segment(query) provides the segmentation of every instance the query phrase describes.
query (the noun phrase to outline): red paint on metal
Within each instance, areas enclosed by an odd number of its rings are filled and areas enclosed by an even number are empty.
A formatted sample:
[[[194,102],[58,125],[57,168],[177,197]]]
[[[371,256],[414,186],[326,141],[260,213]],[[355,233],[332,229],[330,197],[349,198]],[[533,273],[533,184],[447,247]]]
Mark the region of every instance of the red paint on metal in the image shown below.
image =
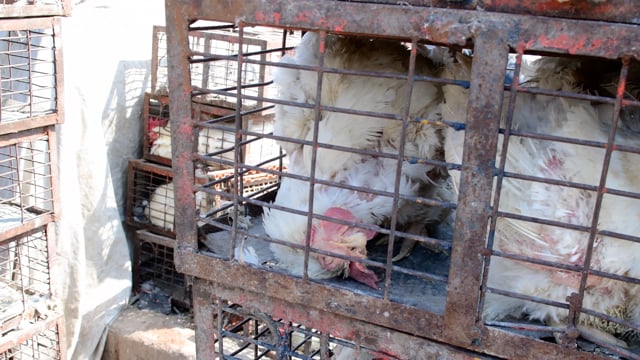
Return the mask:
[[[313,18],[309,13],[305,12],[300,12],[293,18],[294,22],[299,22],[306,23],[310,22]]]
[[[531,47],[535,44],[551,49],[561,49],[570,54],[575,54],[581,52],[589,51],[601,48],[601,47],[610,45],[614,41],[611,39],[607,39],[589,38],[586,34],[578,37],[572,37],[565,34],[560,34],[555,37],[551,37],[543,34],[538,39],[532,40],[527,43],[527,47]]]

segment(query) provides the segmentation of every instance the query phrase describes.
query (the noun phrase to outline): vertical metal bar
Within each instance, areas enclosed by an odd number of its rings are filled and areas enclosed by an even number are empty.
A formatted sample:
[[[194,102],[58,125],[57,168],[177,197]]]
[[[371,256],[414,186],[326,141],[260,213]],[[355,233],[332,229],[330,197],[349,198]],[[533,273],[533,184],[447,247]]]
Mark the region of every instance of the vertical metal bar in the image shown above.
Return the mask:
[[[242,110],[243,106],[242,95],[242,68],[244,63],[243,50],[244,25],[241,21],[238,25],[238,48],[237,61],[236,84],[236,100],[235,123],[234,166],[234,181],[232,185],[233,197],[233,207],[231,210],[233,214],[233,219],[230,242],[231,242],[229,258],[234,260],[237,241],[238,221],[240,215],[239,210],[240,205],[239,197],[243,195],[244,191],[243,186],[243,174],[240,170],[240,166],[243,156],[242,146],[243,136],[243,123]]]
[[[60,220],[59,191],[58,157],[57,144],[57,135],[55,126],[49,126],[47,130],[47,135],[49,155],[49,162],[47,165],[49,166],[50,184],[51,185],[50,192],[53,217],[54,222]]]
[[[163,27],[154,24],[152,34],[152,50],[151,65],[151,92],[154,93],[158,90],[157,87],[158,76],[159,66],[159,41],[158,36]],[[164,31],[166,41],[166,27]],[[145,93],[145,104],[147,100]]]
[[[455,222],[445,317],[445,333],[452,343],[467,347],[475,347],[481,345],[481,333],[475,321],[481,283],[482,253],[487,233],[487,226],[491,211],[490,205],[502,103],[505,72],[508,56],[508,45],[505,38],[506,34],[497,26],[488,30],[487,26],[477,33],[474,40],[475,44],[471,75],[470,89],[460,183],[460,193]]]
[[[33,76],[33,71],[32,71],[35,67],[33,66],[32,51],[32,30],[26,30],[26,36],[27,53],[26,55],[27,61],[28,85],[28,89],[29,97],[28,101],[29,111],[29,117],[33,116],[33,103],[34,99],[33,94],[34,81]]]
[[[405,94],[406,97],[402,117],[402,123],[401,138],[396,159],[396,164],[395,181],[394,186],[392,208],[399,209],[399,192],[402,175],[403,163],[407,129],[410,113],[411,101],[414,84],[415,66],[417,54],[417,39],[412,39],[410,54],[409,65],[407,77],[407,88]],[[395,238],[395,232],[397,224],[397,211],[393,211],[390,221],[390,231],[387,250],[385,276],[384,299],[389,300],[390,294],[392,261]],[[390,121],[398,121],[396,120],[387,120]]]
[[[56,322],[56,326],[58,335],[58,352],[61,360],[68,359],[67,355],[66,342],[66,338],[65,323],[64,316],[59,316]]]
[[[216,359],[216,339],[214,335],[217,330],[221,331],[221,326],[216,326],[214,324],[220,325],[220,321],[222,321],[222,316],[218,316],[218,320],[214,322],[214,316],[216,307],[213,303],[213,297],[209,290],[209,285],[206,280],[195,278],[193,289],[193,308],[194,320],[196,327],[195,335],[196,345],[196,355],[197,359]],[[220,353],[222,355],[222,340],[221,333],[218,333],[218,337]]]
[[[519,87],[519,83],[518,79],[520,72],[524,50],[524,44],[519,44],[517,52],[513,79],[511,85],[509,101],[504,127],[503,140],[500,155],[500,161],[498,165],[498,169],[495,193],[493,197],[493,208],[491,213],[491,217],[489,229],[489,234],[486,247],[489,251],[484,259],[483,274],[488,274],[491,260],[490,252],[493,248],[494,237],[500,200],[502,184],[503,184],[505,166],[508,154],[508,148],[516,101],[517,91]],[[481,316],[484,305],[488,276],[483,276],[482,281],[478,311],[476,317],[476,321],[481,321]]]
[[[202,63],[202,83],[199,85],[204,89],[208,89],[210,84],[209,83],[209,75],[212,70],[210,65],[210,61],[206,61]],[[200,40],[204,41],[203,54],[212,54],[211,46],[211,42],[216,38],[209,36],[205,33]],[[194,35],[195,42],[199,37],[198,35]],[[238,36],[240,39],[242,35],[238,34]],[[228,64],[231,61],[225,60]],[[228,44],[233,44],[230,40]],[[213,86],[215,86],[215,80]],[[230,54],[224,54],[227,55],[232,55]],[[213,60],[216,61],[221,61],[219,60]],[[227,84],[224,85],[226,88]]]
[[[195,225],[196,211],[194,188],[195,180],[194,166],[192,156],[195,147],[194,131],[192,122],[191,105],[190,53],[188,45],[189,23],[185,14],[187,9],[177,5],[166,10],[168,68],[172,70],[168,72],[168,85],[171,90],[169,94],[170,102],[170,115],[173,171],[174,175],[175,227],[177,243],[177,250],[174,257],[175,264],[178,271],[183,272],[184,263],[182,254],[186,252],[196,252],[198,248],[197,241],[197,229]]]
[[[308,267],[310,252],[310,235],[313,219],[314,199],[314,195],[316,179],[315,177],[317,157],[319,131],[319,127],[322,111],[322,107],[321,103],[322,99],[322,90],[324,74],[324,59],[326,48],[326,31],[319,31],[318,65],[315,103],[314,110],[314,121],[312,141],[311,166],[309,175],[310,179],[308,200],[309,198],[308,212],[305,241],[304,268],[303,275],[304,279],[308,279]]]
[[[56,123],[63,123],[64,121],[65,110],[64,101],[64,73],[63,50],[61,25],[61,21],[59,17],[54,17],[52,21],[54,60],[55,86],[55,104],[57,116],[57,120]]]
[[[622,65],[614,104],[613,117],[605,149],[605,153],[600,176],[600,181],[597,190],[592,221],[590,227],[589,236],[583,266],[581,273],[581,279],[578,294],[573,294],[567,299],[570,304],[570,313],[576,314],[573,319],[573,326],[575,326],[579,318],[579,312],[582,306],[583,298],[586,287],[592,259],[594,245],[598,230],[599,217],[604,196],[607,191],[607,177],[611,159],[615,146],[615,140],[621,106],[624,95],[630,59],[626,56],[622,61]],[[571,327],[572,323],[567,326]]]

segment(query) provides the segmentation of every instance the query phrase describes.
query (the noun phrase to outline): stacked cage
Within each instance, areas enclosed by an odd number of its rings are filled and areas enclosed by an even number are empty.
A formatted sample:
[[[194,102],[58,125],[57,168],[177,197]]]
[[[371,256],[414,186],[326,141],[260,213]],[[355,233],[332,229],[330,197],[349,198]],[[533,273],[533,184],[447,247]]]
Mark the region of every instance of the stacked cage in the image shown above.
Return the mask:
[[[12,1],[4,1],[0,7],[0,125],[0,243],[0,359],[65,359],[63,316],[60,311],[54,271],[55,257],[55,222],[57,218],[57,165],[55,125],[63,122],[62,94],[62,62],[60,38],[60,15],[68,15],[70,1],[54,1],[42,4]]]
[[[636,170],[640,162],[640,54],[634,45],[640,33],[637,19],[628,14],[640,10],[634,2],[560,2],[546,9],[513,2],[453,2],[407,3],[320,1],[246,1],[239,5],[221,1],[167,0],[166,5],[171,125],[185,130],[174,134],[174,159],[190,159],[174,163],[176,267],[194,278],[194,314],[199,358],[399,358],[494,356],[502,358],[639,358],[640,325],[640,241],[634,220],[640,201]],[[264,51],[285,57],[266,60],[251,52],[236,54],[237,68],[260,65],[275,84],[239,80],[234,86],[205,89],[193,84],[192,69],[215,59],[202,58],[184,39],[208,25],[208,21],[226,21],[236,29],[240,45],[246,34],[264,28],[281,31],[282,41]],[[194,133],[206,125],[193,120],[191,99],[202,95],[235,98],[237,103],[252,101],[274,108],[274,132],[259,132],[245,126],[247,114],[236,108],[233,163],[195,152]],[[232,166],[232,191],[220,191],[220,181],[196,182],[198,170],[208,162]],[[283,154],[258,161],[241,157],[247,147],[246,136],[277,141]],[[268,173],[279,182],[254,193],[242,191],[248,173]],[[218,196],[231,206],[227,209],[195,210],[199,192]],[[250,90],[266,85],[262,95]],[[288,41],[302,32],[302,40]],[[212,121],[211,128],[225,128]]]
[[[172,162],[172,131],[167,83],[168,77],[166,31],[161,25],[153,28],[152,92],[145,94],[142,119],[143,134],[142,141],[142,159],[134,159],[129,162],[127,191],[127,222],[135,231],[134,250],[134,288],[145,297],[149,290],[159,291],[183,306],[190,307],[190,282],[188,277],[176,272],[173,260],[175,245],[175,227],[174,192]],[[192,68],[191,85],[206,90],[191,99],[191,118],[203,126],[194,134],[197,144],[195,154],[205,155],[216,160],[201,162],[198,167],[195,183],[203,185],[216,182],[215,188],[222,192],[231,191],[232,187],[235,139],[235,109],[239,107],[245,116],[243,125],[258,132],[271,132],[273,127],[273,112],[256,101],[239,104],[232,98],[205,93],[207,89],[236,86],[237,77],[253,83],[263,83],[266,77],[264,67],[254,66],[239,72],[234,60],[238,52],[238,37],[232,26],[211,23],[206,27],[188,36],[189,47],[202,58],[207,60]],[[280,149],[274,141],[255,137],[247,137],[243,140],[248,144],[245,152],[236,155],[243,159],[258,159],[276,157]],[[195,210],[202,216],[213,209],[221,209],[220,216],[229,216],[230,203],[218,196],[198,191]],[[278,181],[268,174],[251,174],[245,184],[248,190],[265,187]],[[260,54],[274,41],[253,36],[244,46],[244,51],[250,51]],[[255,88],[256,97],[263,96],[263,86]]]

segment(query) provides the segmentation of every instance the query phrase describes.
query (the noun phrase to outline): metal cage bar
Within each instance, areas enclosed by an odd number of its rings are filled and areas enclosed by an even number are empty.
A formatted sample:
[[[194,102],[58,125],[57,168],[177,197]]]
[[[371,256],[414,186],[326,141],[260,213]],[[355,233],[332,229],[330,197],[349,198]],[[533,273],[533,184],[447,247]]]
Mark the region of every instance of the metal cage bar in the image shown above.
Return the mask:
[[[591,243],[596,233],[594,223],[587,227],[501,212],[492,194],[494,178],[530,180],[599,192],[602,196],[606,183],[593,186],[576,182],[528,177],[495,165],[499,140],[518,136],[553,141],[571,141],[552,135],[528,134],[518,129],[502,129],[499,120],[502,115],[508,52],[569,56],[590,56],[616,60],[622,57],[640,59],[640,53],[634,45],[640,35],[640,28],[635,25],[507,14],[489,11],[479,11],[327,1],[315,2],[251,1],[240,2],[167,0],[167,37],[169,66],[176,71],[169,75],[172,133],[177,213],[181,215],[176,222],[177,248],[175,261],[179,271],[196,277],[195,303],[196,321],[207,334],[198,334],[199,344],[209,351],[216,348],[211,342],[213,309],[207,301],[214,295],[243,305],[250,304],[276,316],[290,310],[289,316],[316,328],[322,328],[322,321],[312,319],[307,313],[312,310],[339,318],[339,325],[359,323],[414,334],[407,352],[426,338],[462,348],[506,358],[564,357],[599,358],[598,355],[524,336],[481,318],[478,306],[487,292],[496,291],[483,280],[483,265],[493,257],[511,258],[571,271],[571,267],[494,250],[491,245],[491,223],[500,218],[514,218],[591,232]],[[188,39],[192,22],[200,19],[221,21],[240,25],[240,35],[250,25],[395,39],[415,44],[421,42],[473,49],[467,120],[462,128],[465,132],[464,156],[461,165],[460,196],[457,204],[448,276],[430,278],[447,282],[445,307],[420,308],[392,297],[389,292],[397,266],[380,262],[340,256],[311,248],[309,238],[297,248],[305,250],[304,276],[298,277],[243,264],[231,250],[227,257],[210,256],[200,250],[194,194],[204,188],[195,185],[195,162],[210,157],[192,155],[194,124],[190,99],[204,92],[191,86]],[[306,272],[310,251],[315,254],[329,255],[385,269],[387,282],[383,293],[375,294],[332,286],[310,279]],[[251,134],[243,124],[242,99],[261,100],[245,93],[239,73],[237,86],[210,91],[237,98],[235,129],[237,136],[234,161],[227,164],[234,166],[235,190],[225,196],[234,203],[234,217],[238,219],[240,203],[266,207],[268,202],[244,195],[242,181],[247,169],[259,170],[263,164],[249,164],[240,158],[245,134]],[[636,106],[636,101],[622,98],[623,86],[611,100],[600,96],[563,94],[545,90],[510,88],[512,95],[528,92],[571,97],[616,105],[613,113],[618,114],[621,105]],[[565,302],[549,301],[550,305],[565,307],[569,310],[569,323],[566,328],[544,327],[544,331],[565,332],[570,338],[582,304],[579,298],[572,297]],[[230,231],[231,249],[241,237],[265,238],[240,229],[236,221],[231,225],[209,220],[211,225]],[[587,277],[595,274],[621,281],[634,280],[590,269],[588,258],[582,268],[580,293],[584,292]],[[298,142],[317,149],[332,148],[315,138]],[[611,137],[607,143],[573,141],[582,145],[612,150]],[[321,215],[312,215],[313,203],[308,205],[307,235],[310,231],[312,219],[328,220]],[[360,113],[367,116],[390,117],[390,121],[407,120],[406,116]],[[291,104],[312,111],[319,119],[320,105]],[[320,65],[306,70],[340,74],[339,70],[324,67]],[[309,176],[299,178],[310,183],[324,185],[312,172]],[[610,316],[585,309],[585,313],[607,320],[615,320]],[[244,57],[241,50],[238,55],[238,66],[255,61]],[[638,356],[623,349],[612,349],[618,354],[632,358]],[[621,196],[638,197],[631,191],[615,189]],[[267,134],[256,134],[268,139],[291,140]],[[636,236],[622,234],[621,238],[637,242]],[[295,177],[274,170],[277,177]],[[515,9],[509,3],[495,9]],[[314,199],[312,185],[309,189],[310,202]],[[322,108],[328,111],[345,111],[337,108]],[[388,235],[397,236],[393,225]],[[321,75],[316,89],[323,88]],[[277,99],[266,99],[271,103],[279,104]],[[341,334],[339,326],[330,330]],[[265,60],[264,66],[276,65]],[[409,83],[417,79],[409,75]],[[318,120],[313,123],[317,133]],[[621,14],[608,13],[615,18]]]

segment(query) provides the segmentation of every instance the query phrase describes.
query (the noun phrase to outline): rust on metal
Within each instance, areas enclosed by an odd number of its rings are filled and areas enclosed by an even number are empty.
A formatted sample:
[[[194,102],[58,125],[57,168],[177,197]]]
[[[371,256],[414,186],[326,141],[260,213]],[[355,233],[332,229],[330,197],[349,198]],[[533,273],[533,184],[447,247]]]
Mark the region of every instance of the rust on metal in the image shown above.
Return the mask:
[[[546,0],[531,4],[516,4],[508,0],[462,2],[434,1],[429,8],[421,1],[408,2],[411,6],[398,6],[379,0],[373,4],[326,1],[272,1],[167,0],[167,32],[170,73],[169,78],[173,152],[177,242],[176,265],[179,271],[196,277],[194,298],[196,321],[201,331],[197,334],[198,354],[204,358],[215,350],[214,298],[220,298],[294,322],[300,322],[339,337],[355,339],[393,357],[418,358],[420,349],[442,343],[456,355],[474,351],[505,358],[598,359],[599,355],[515,333],[519,326],[489,326],[479,319],[485,294],[493,293],[568,309],[570,320],[567,327],[531,327],[535,331],[564,332],[565,345],[574,345],[577,334],[575,321],[583,312],[582,301],[588,276],[601,274],[589,269],[589,257],[597,231],[597,215],[590,227],[501,212],[490,204],[499,202],[499,194],[492,196],[494,178],[506,177],[594,191],[601,197],[606,190],[604,175],[598,187],[564,181],[504,172],[505,146],[501,165],[495,165],[498,137],[520,136],[604,148],[611,155],[612,143],[572,141],[552,135],[528,134],[522,131],[500,128],[506,67],[509,52],[528,53],[640,59],[640,30],[629,10],[639,7],[630,1],[618,0],[584,9],[591,0],[562,2]],[[221,89],[192,89],[189,74],[188,24],[197,19],[221,21],[239,25],[241,49],[243,32],[253,25],[281,28],[407,40],[414,43],[422,42],[472,48],[474,53],[458,204],[451,206],[456,212],[448,275],[421,276],[420,280],[447,283],[445,306],[420,308],[391,298],[390,292],[395,280],[390,276],[399,267],[390,262],[392,246],[388,248],[386,262],[363,261],[372,268],[385,271],[385,288],[367,293],[312,280],[306,274],[309,253],[332,255],[321,250],[311,249],[309,237],[298,248],[305,250],[305,268],[303,277],[294,277],[262,267],[245,266],[234,260],[234,245],[245,234],[237,225],[213,221],[206,223],[231,232],[231,249],[225,258],[210,256],[198,250],[194,190],[194,161],[207,161],[208,155],[193,155],[194,129],[192,96],[211,94],[236,97],[235,127],[236,135],[235,161],[223,164],[233,166],[233,195],[217,190],[214,184],[207,184],[205,192],[230,200],[231,214],[237,218],[240,205],[267,206],[267,202],[244,195],[244,177],[249,170],[260,171],[261,165],[247,165],[241,160],[248,137],[262,135],[246,129],[242,100],[265,100],[259,96],[245,95],[240,73],[234,86]],[[497,216],[590,232],[590,244],[584,265],[576,267],[493,250],[490,243]],[[582,273],[581,288],[564,303],[487,287],[486,273],[491,255]],[[592,95],[571,95],[550,90],[521,89],[514,85],[510,93],[528,92],[548,96],[561,96],[612,104],[614,100]],[[316,103],[303,106],[281,100],[267,99],[274,104],[298,106],[314,113],[319,120],[321,111],[338,111],[320,104],[322,76],[318,77]],[[358,151],[317,143],[318,124],[316,120],[314,140],[295,140],[264,134],[265,139],[282,140],[313,147],[312,163],[318,148]],[[306,233],[310,233],[312,220],[324,218],[313,214],[313,190],[310,186],[308,209],[290,212],[307,216]],[[273,63],[245,58],[242,48],[237,55],[237,65]],[[619,88],[615,112],[634,101],[622,99],[623,88]],[[315,177],[312,169],[310,176],[299,179],[312,184],[325,184]],[[397,236],[393,217],[390,231],[373,228],[392,237]],[[305,69],[322,73],[338,71],[323,68],[321,55],[321,66]],[[389,115],[391,121],[408,120],[406,114],[400,117]],[[270,175],[296,177],[269,170]],[[202,127],[215,128],[222,125],[212,122]],[[270,239],[271,243],[286,244],[282,239]],[[472,10],[481,5],[492,11]],[[613,19],[616,23],[587,20]],[[584,19],[559,19],[555,16]],[[639,196],[619,191],[620,195]],[[512,116],[515,102],[508,111]],[[325,51],[320,40],[320,54]],[[618,354],[628,355],[621,348]],[[360,112],[364,115],[385,116]]]
[[[489,205],[491,199],[498,135],[500,124],[496,119],[500,119],[502,110],[503,91],[508,51],[506,46],[499,47],[495,46],[501,35],[498,29],[487,29],[474,38],[475,45],[471,77],[472,77],[468,108],[458,203],[454,228],[453,241],[447,298],[447,309],[445,315],[445,328],[454,343],[461,346],[476,345],[481,337],[480,331],[476,326],[476,317],[479,292],[481,282],[482,254],[486,237],[487,225],[491,209]]]

